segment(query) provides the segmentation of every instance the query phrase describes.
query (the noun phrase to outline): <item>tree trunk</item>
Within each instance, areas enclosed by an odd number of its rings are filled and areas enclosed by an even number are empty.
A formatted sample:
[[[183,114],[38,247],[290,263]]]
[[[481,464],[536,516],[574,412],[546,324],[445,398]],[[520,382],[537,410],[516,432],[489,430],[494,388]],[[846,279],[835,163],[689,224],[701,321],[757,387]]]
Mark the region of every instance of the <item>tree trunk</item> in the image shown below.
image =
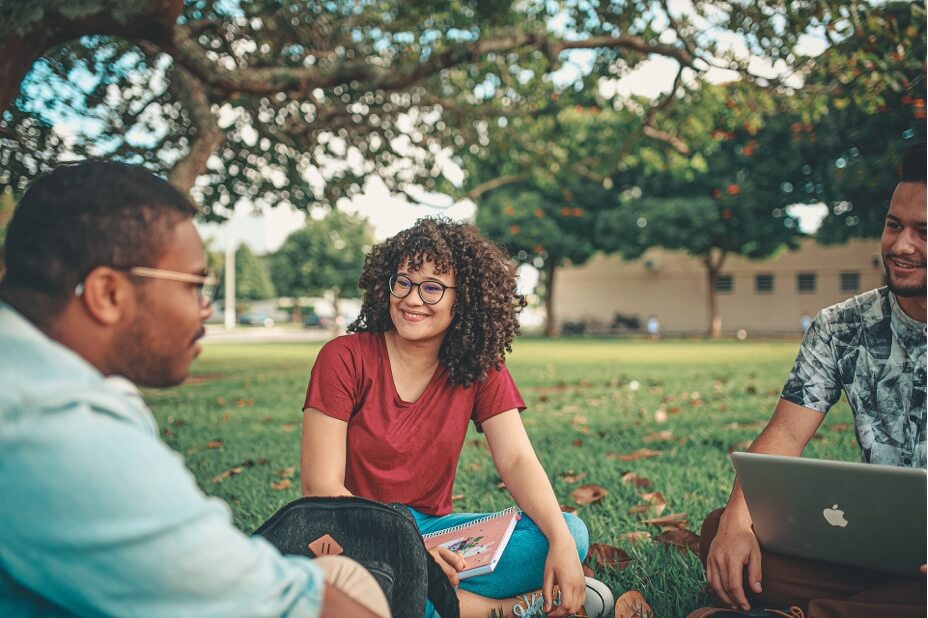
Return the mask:
[[[555,260],[550,258],[544,267],[545,283],[545,324],[544,331],[546,337],[552,338],[558,335],[557,323],[555,318],[554,305],[553,300],[554,296],[555,270],[556,272]]]
[[[718,310],[717,295],[716,289],[718,277],[727,255],[727,251],[721,250],[717,253],[717,258],[713,260],[713,253],[711,249],[703,260],[707,273],[707,302],[709,321],[708,332],[708,336],[714,339],[720,339],[722,332],[722,321],[721,316]]]
[[[81,17],[69,17],[66,12],[53,9],[35,9],[40,16],[36,21],[20,23],[4,24],[0,38],[0,111],[8,109],[19,93],[22,80],[37,59],[52,48],[85,35],[112,35],[134,41],[150,41],[156,44],[168,44],[172,38],[172,30],[183,7],[183,0],[150,0],[141,8],[130,12],[126,10],[114,11],[112,3],[100,1],[96,11],[83,9]]]

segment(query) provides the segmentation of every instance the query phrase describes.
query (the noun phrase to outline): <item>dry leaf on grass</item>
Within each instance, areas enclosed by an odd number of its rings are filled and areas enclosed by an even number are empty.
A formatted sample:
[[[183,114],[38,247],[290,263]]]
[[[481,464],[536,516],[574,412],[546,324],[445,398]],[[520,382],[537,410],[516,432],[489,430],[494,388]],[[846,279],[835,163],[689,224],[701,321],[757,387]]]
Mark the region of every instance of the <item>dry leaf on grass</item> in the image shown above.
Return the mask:
[[[462,494],[454,494],[456,495],[452,495],[451,499],[452,501],[456,501],[463,500],[465,496]]]
[[[642,504],[631,507],[628,511],[629,514],[633,515],[651,512],[655,515],[660,515],[666,507],[666,498],[659,492],[650,492],[642,495],[642,499],[646,500],[646,504]]]
[[[731,444],[728,448],[728,454],[736,451],[746,451],[752,445],[752,440],[748,440],[744,441]]]
[[[245,398],[236,400],[236,407],[252,407],[255,403],[254,399],[248,398]]]
[[[835,431],[851,431],[854,426],[849,423],[834,423],[826,427],[830,430]]]
[[[611,452],[606,455],[608,459],[626,462],[655,457],[660,455],[661,451],[642,448],[631,453],[625,454],[619,454]]]
[[[624,534],[618,537],[618,542],[623,543],[636,543],[651,540],[652,536],[649,532],[643,531],[632,531]]]
[[[661,527],[684,527],[687,523],[687,514],[682,512],[678,513],[674,513],[654,518],[643,520],[642,523]]]
[[[582,447],[583,445],[583,441],[581,438],[577,438],[571,442],[571,445],[575,447]]]
[[[588,555],[588,559],[593,559],[599,568],[625,569],[631,561],[631,557],[623,550],[617,547],[604,544],[592,544],[589,548]]]
[[[207,448],[212,449],[216,449],[221,448],[224,444],[222,440],[212,440],[207,443]]]
[[[594,570],[587,565],[585,563],[583,566],[582,564],[582,569],[585,576],[592,578],[596,577],[595,576]]]
[[[288,479],[292,477],[295,473],[296,469],[295,465],[283,469],[279,471],[279,475],[281,478]]]
[[[684,528],[672,528],[665,530],[654,538],[655,541],[666,546],[675,547],[680,553],[685,555],[688,550],[695,554],[699,555],[699,547],[700,537],[691,531]]]
[[[586,417],[581,415],[576,415],[572,420],[572,424],[577,425],[583,425],[587,423],[588,421]]]
[[[652,485],[651,481],[645,477],[640,477],[633,472],[627,472],[622,477],[623,484],[632,484],[638,488],[646,488]]]
[[[271,482],[270,486],[272,490],[279,491],[286,490],[291,486],[292,482],[290,479],[284,479],[277,482]]]
[[[596,484],[584,484],[573,491],[571,495],[574,501],[579,505],[586,505],[598,502],[604,498],[608,493],[606,489]]]
[[[294,423],[285,423],[280,426],[283,431],[288,433],[295,429],[297,425]]]
[[[672,432],[668,430],[664,430],[659,432],[653,433],[643,437],[642,441],[647,444],[659,441],[671,441],[675,438]]]
[[[502,490],[506,490],[506,486],[505,482],[501,481],[497,483],[496,488]]]
[[[619,597],[615,604],[614,613],[615,618],[653,618],[654,614],[653,610],[647,602],[643,595],[637,591],[628,591]]]
[[[570,506],[562,504],[558,506],[560,506],[560,510],[565,513],[575,513],[577,512],[577,508]]]
[[[236,466],[222,472],[211,479],[211,483],[217,484],[230,477],[236,475],[240,474],[244,469],[240,466]]]
[[[587,472],[582,472],[576,473],[571,469],[561,474],[562,478],[569,484],[572,484],[578,482],[583,479],[587,476]]]

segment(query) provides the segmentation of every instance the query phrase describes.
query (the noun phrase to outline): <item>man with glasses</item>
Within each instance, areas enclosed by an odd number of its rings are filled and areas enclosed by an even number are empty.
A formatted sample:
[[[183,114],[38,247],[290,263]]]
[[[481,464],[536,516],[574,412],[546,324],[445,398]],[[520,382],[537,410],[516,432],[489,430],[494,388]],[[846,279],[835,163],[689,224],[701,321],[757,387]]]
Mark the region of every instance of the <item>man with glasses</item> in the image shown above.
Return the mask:
[[[159,440],[156,424],[135,386],[164,387],[182,383],[199,351],[215,281],[206,271],[205,253],[191,216],[197,211],[185,196],[143,168],[107,162],[86,162],[62,167],[37,180],[24,194],[9,225],[5,252],[6,274],[0,285],[0,490],[4,506],[0,536],[0,616],[55,615],[387,616],[390,611],[376,582],[356,563],[345,558],[313,560],[282,556],[263,539],[247,537],[233,527],[227,505],[202,493],[178,456]]]

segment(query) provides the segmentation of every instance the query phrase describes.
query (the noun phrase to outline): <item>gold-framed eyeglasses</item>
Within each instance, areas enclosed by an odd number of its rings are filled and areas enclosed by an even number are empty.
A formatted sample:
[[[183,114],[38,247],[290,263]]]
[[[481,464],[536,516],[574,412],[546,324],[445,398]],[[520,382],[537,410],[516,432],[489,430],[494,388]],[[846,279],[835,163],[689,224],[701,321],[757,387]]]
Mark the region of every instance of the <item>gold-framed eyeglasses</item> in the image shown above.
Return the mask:
[[[134,267],[124,268],[112,267],[126,272],[133,276],[145,278],[160,279],[192,284],[196,287],[198,300],[202,308],[206,308],[211,304],[219,282],[218,278],[211,273],[196,274],[149,267]],[[83,292],[83,280],[75,287],[75,294],[80,297]]]

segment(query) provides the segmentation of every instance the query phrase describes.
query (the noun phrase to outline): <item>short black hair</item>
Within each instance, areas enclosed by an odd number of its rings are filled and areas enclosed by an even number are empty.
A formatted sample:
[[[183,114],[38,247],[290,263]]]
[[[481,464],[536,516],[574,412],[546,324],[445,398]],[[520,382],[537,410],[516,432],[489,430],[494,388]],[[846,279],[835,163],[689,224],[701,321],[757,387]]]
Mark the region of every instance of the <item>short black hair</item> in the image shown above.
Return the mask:
[[[38,299],[42,307],[34,307],[28,316],[38,323],[63,309],[76,286],[97,266],[127,267],[153,265],[163,253],[167,235],[177,223],[196,214],[197,209],[184,194],[144,167],[109,161],[90,160],[61,166],[37,179],[29,186],[19,202],[7,229],[4,260],[6,272],[0,284],[0,292],[17,295],[28,294],[30,300]]]
[[[900,167],[900,182],[917,182],[926,183],[926,148],[928,148],[924,142],[920,142],[906,148],[903,154],[903,158]]]

